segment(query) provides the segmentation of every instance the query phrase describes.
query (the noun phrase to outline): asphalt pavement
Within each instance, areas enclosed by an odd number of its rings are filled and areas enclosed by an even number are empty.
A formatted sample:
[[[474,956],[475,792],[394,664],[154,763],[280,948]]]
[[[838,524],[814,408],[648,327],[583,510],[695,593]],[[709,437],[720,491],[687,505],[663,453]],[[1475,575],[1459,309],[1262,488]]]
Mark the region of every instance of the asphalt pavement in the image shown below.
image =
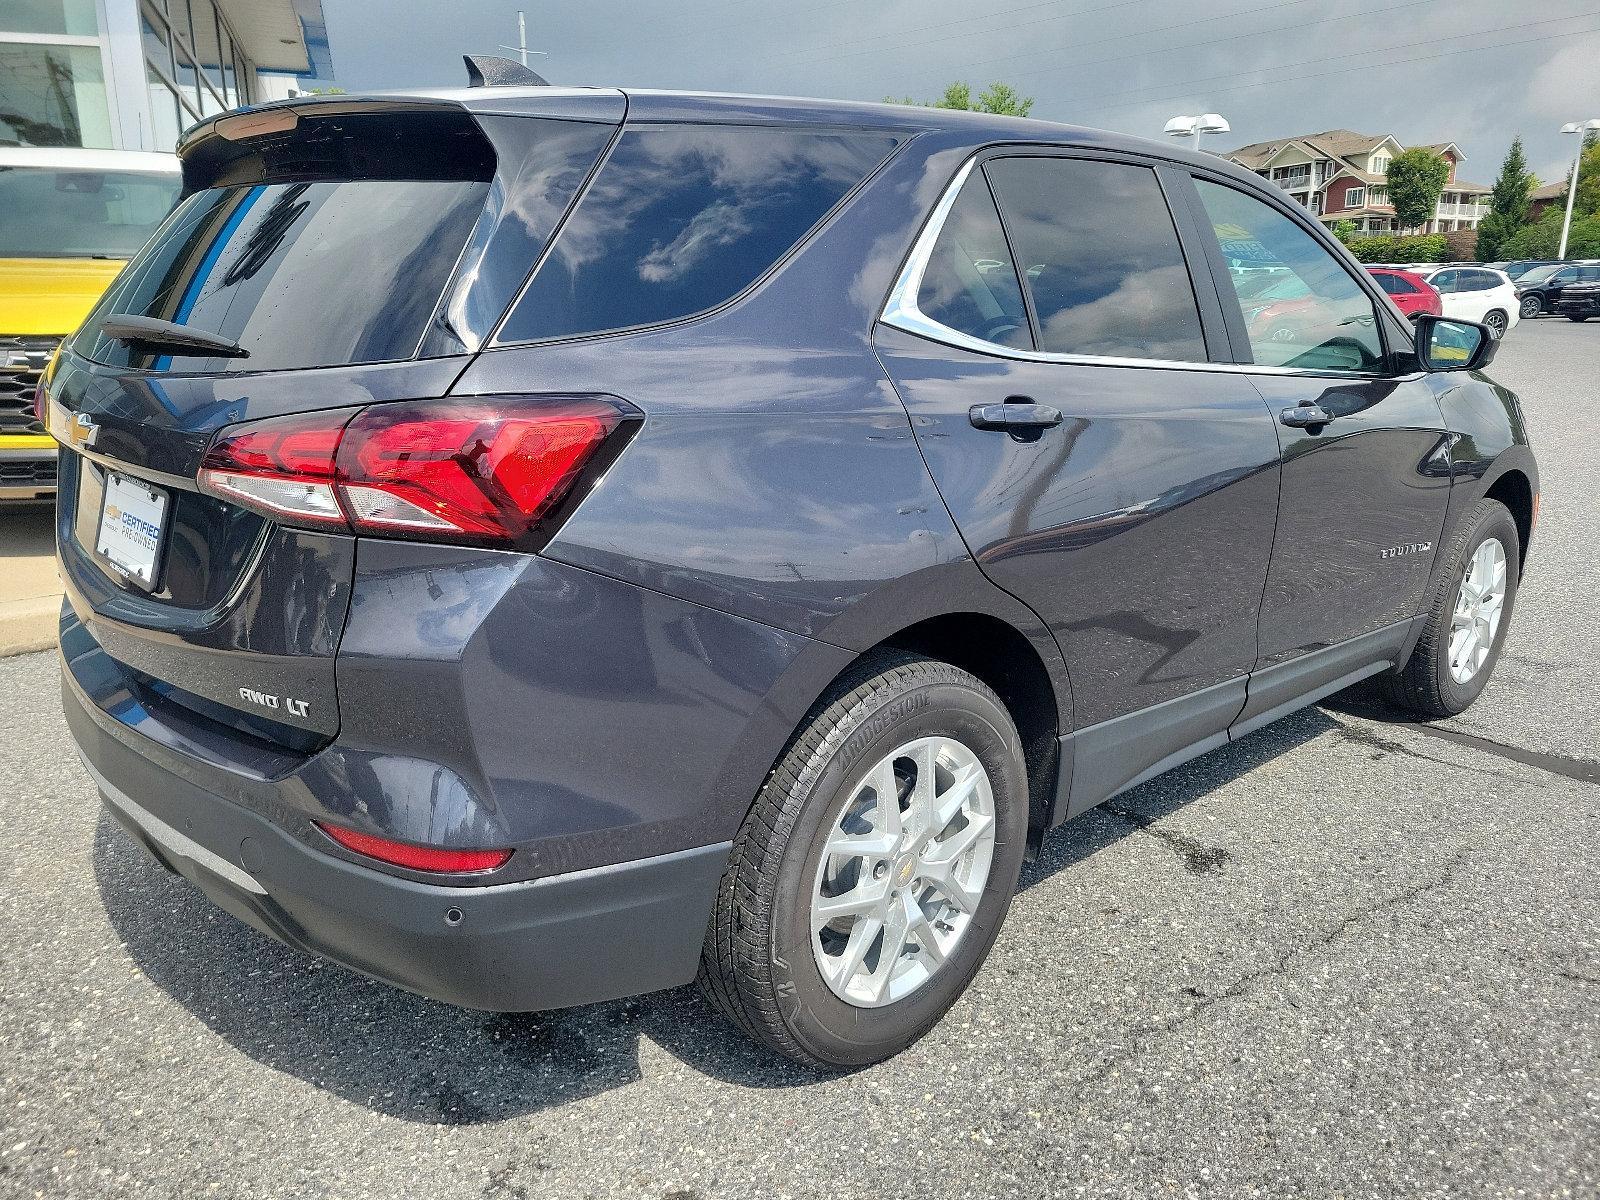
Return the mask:
[[[1600,1186],[1600,558],[1593,547],[1600,527],[1600,325],[1544,319],[1514,329],[1490,373],[1523,394],[1544,475],[1543,515],[1498,676],[1470,713],[1432,728],[1401,722],[1357,696],[1308,710],[1123,796],[1050,837],[978,982],[931,1036],[894,1061],[847,1077],[819,1078],[771,1059],[733,1033],[688,990],[554,1014],[496,1017],[424,1001],[292,952],[244,927],[144,858],[100,809],[61,722],[54,657],[38,653],[1,661],[0,1020],[0,1197],[647,1197],[659,1200],[772,1197],[1299,1196],[1599,1196]]]

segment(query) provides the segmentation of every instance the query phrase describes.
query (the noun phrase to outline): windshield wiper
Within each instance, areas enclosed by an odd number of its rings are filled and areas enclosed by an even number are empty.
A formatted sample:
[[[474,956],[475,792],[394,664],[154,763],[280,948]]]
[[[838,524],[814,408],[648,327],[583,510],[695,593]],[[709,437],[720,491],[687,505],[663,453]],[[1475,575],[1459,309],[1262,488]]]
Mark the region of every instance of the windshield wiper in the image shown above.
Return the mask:
[[[110,339],[128,344],[160,350],[170,355],[206,357],[246,358],[250,353],[236,342],[216,334],[156,318],[127,314],[114,314],[101,321],[100,332]]]

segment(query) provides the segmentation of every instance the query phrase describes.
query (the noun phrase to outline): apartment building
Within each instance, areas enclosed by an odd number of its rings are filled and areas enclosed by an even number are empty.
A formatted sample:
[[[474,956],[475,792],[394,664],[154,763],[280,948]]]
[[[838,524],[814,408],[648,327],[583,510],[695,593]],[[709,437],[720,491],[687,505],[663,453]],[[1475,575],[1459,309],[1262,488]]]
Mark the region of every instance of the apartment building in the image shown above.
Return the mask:
[[[1388,164],[1407,148],[1391,135],[1371,135],[1339,129],[1245,145],[1224,156],[1276,184],[1328,226],[1349,219],[1361,233],[1402,233],[1387,191]],[[1475,228],[1488,213],[1491,188],[1457,179],[1457,166],[1464,156],[1454,142],[1424,145],[1450,163],[1450,174],[1433,216],[1419,232],[1433,233]]]

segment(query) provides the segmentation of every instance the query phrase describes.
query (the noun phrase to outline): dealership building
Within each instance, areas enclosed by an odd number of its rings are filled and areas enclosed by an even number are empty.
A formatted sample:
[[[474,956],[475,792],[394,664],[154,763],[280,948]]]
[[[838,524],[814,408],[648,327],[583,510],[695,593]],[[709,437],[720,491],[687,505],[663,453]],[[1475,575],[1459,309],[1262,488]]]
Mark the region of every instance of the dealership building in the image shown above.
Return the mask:
[[[69,146],[137,150],[172,150],[183,128],[217,112],[287,94],[286,84],[307,87],[332,81],[332,69],[320,0],[0,0],[0,146]]]

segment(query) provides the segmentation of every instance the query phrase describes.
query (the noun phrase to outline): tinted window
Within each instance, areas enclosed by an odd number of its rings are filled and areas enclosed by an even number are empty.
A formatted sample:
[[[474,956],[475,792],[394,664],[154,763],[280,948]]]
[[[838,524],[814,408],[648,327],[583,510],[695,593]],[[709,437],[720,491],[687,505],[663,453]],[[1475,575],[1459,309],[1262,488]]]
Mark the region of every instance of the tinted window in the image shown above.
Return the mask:
[[[131,258],[144,244],[176,202],[182,185],[180,175],[107,171],[79,171],[54,168],[0,167],[0,258],[55,257],[94,257]]]
[[[727,126],[638,128],[625,133],[580,201],[530,285],[506,321],[499,340],[518,341],[577,335],[664,321],[701,312],[737,295],[784,255],[893,149],[896,139],[888,135],[842,134]]]
[[[86,323],[76,346],[91,357],[110,364],[209,372],[284,369],[404,359],[412,356],[489,191],[489,182],[368,180],[282,183],[207,189],[189,197],[121,276]],[[92,334],[100,318],[111,313],[147,315],[214,332],[241,343],[249,358],[223,359],[153,357]]]
[[[1593,281],[1600,280],[1600,266],[1586,266],[1579,269],[1579,278],[1584,281]]]
[[[1172,218],[1151,168],[1096,161],[1044,158],[993,159],[986,167],[1035,306],[1039,350],[1057,353],[1203,362],[1206,356],[1197,305]]]
[[[1196,184],[1223,253],[1230,262],[1283,267],[1303,285],[1303,293],[1291,299],[1241,298],[1241,307],[1254,360],[1257,364],[1324,370],[1376,371],[1382,364],[1383,352],[1374,303],[1340,262],[1294,221],[1265,203],[1229,187],[1197,179]]]
[[[1457,284],[1458,271],[1441,271],[1430,278],[1431,285],[1442,294],[1458,291]]]
[[[952,329],[986,341],[1029,349],[1033,348],[1023,296],[1007,242],[990,192],[981,172],[974,172],[962,189],[941,230],[918,291],[918,307],[924,315]]]
[[[1385,291],[1392,295],[1401,295],[1415,293],[1418,289],[1403,277],[1389,273],[1374,273],[1374,277]]]
[[[1500,281],[1496,276],[1488,272],[1472,270],[1464,270],[1459,273],[1457,291],[1477,291],[1491,289],[1499,285]]]

